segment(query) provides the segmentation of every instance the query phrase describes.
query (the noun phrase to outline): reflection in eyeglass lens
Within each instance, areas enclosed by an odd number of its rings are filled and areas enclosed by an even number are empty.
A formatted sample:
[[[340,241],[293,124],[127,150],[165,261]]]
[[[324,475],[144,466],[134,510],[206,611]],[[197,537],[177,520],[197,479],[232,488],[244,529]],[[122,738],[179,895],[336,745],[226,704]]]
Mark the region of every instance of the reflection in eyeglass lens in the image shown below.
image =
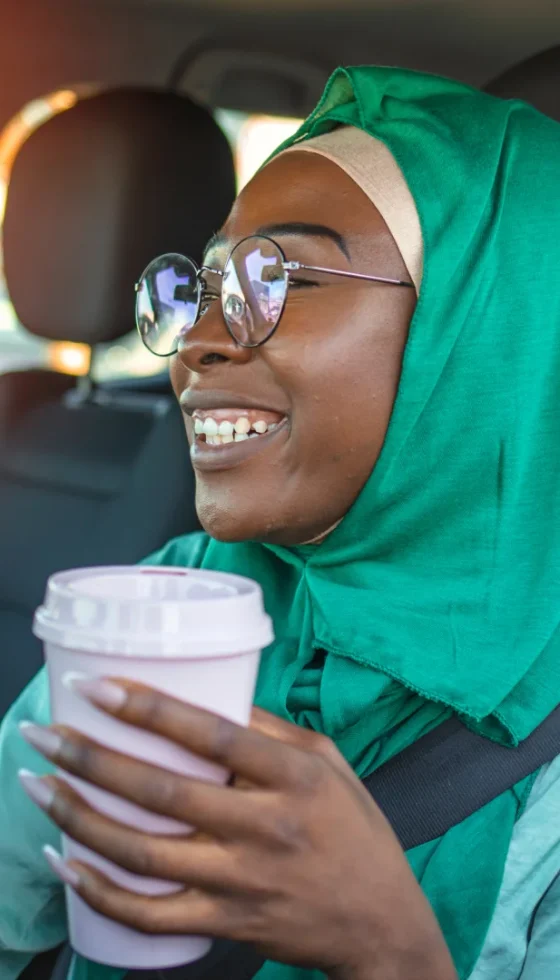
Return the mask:
[[[280,253],[271,243],[260,242],[256,245],[247,241],[241,243],[233,252],[226,266],[224,278],[224,312],[233,333],[241,343],[258,343],[267,338],[276,325],[281,314],[285,300],[287,284]],[[238,332],[243,329],[243,336]]]
[[[188,259],[179,255],[165,255],[154,261],[145,272],[137,294],[137,322],[142,337],[147,347],[157,354],[167,355],[177,349],[177,341],[195,324],[199,303],[199,286],[196,266]]]
[[[222,291],[224,316],[233,335],[239,342],[247,344],[252,342],[251,330],[252,326],[252,316],[245,299],[245,295],[240,282],[236,266],[231,259],[226,265],[223,278]]]

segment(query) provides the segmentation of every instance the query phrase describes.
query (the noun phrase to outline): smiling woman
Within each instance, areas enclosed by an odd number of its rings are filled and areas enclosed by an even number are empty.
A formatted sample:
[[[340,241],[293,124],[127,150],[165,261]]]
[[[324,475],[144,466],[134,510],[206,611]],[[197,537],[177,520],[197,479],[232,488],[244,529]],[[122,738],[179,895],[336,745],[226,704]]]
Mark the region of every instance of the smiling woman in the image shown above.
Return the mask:
[[[273,411],[278,426],[272,434],[244,448],[210,449],[194,441],[191,454],[197,475],[197,510],[212,535],[229,541],[256,538],[292,545],[315,538],[344,515],[367,479],[382,444],[395,393],[410,316],[414,307],[414,290],[393,288],[393,284],[411,285],[406,267],[381,215],[344,170],[318,153],[286,153],[267,166],[240,196],[225,228],[206,253],[205,266],[225,269],[222,290],[228,290],[228,268],[235,267],[234,294],[243,293],[244,329],[255,333],[262,352],[257,359],[240,339],[239,324],[232,325],[227,313],[228,295],[223,300],[224,313],[213,307],[182,339],[171,373],[175,390],[189,409],[198,407],[197,398],[203,398],[205,408],[253,408],[257,415]],[[255,255],[264,253],[257,237],[267,233],[281,237],[289,263],[296,263],[289,282],[274,254],[263,260],[280,270],[275,280],[286,284],[286,296],[268,322],[250,298],[256,291]],[[368,427],[355,426],[374,384],[378,394]],[[380,353],[372,378],[358,369],[373,342]],[[330,231],[320,224],[326,187],[332,202]],[[238,241],[256,242],[236,263],[230,247]],[[246,493],[248,478],[259,488],[260,509]],[[333,385],[345,393],[344,403],[332,412]],[[251,473],[236,465],[246,459],[251,461]],[[338,271],[314,273],[311,278],[305,270],[319,268]],[[334,362],[329,351],[339,343],[340,349]],[[222,506],[226,480],[228,507]],[[287,189],[280,197],[275,189],[280,186]],[[345,320],[344,334],[339,330],[342,316]],[[372,316],[380,323],[372,332]],[[223,330],[223,314],[230,333]]]
[[[148,559],[149,564],[207,568],[246,575],[261,582],[277,638],[262,657],[253,722],[248,731],[118,678],[78,679],[80,696],[131,725],[153,731],[233,770],[234,780],[218,790],[118,756],[69,729],[48,728],[47,679],[39,676],[3,724],[0,763],[9,790],[0,822],[0,869],[10,895],[12,934],[3,944],[13,954],[54,944],[64,933],[60,878],[100,913],[148,933],[206,934],[254,943],[267,960],[258,980],[520,980],[553,977],[558,961],[560,830],[544,817],[560,805],[559,760],[522,780],[437,838],[404,853],[391,828],[359,781],[456,714],[477,736],[512,749],[538,727],[558,704],[560,528],[554,520],[560,474],[560,318],[557,167],[560,127],[523,104],[502,102],[445,79],[393,69],[338,69],[311,117],[244,188],[199,268],[180,254],[155,259],[138,285],[138,326],[145,344],[170,357],[173,387],[184,412],[203,534],[176,539]],[[23,774],[24,788],[53,823],[15,792],[14,768],[31,760],[15,726],[24,719],[23,737],[52,764],[197,828],[201,833],[178,841],[143,835],[97,814],[45,764],[41,775]],[[179,883],[173,896],[155,898],[124,891],[88,866],[48,851],[49,868],[36,857],[36,840],[58,845],[54,825],[126,869]],[[103,967],[77,960],[75,978],[104,980]],[[42,899],[29,893],[35,876],[43,883]],[[5,980],[16,976],[9,952]]]

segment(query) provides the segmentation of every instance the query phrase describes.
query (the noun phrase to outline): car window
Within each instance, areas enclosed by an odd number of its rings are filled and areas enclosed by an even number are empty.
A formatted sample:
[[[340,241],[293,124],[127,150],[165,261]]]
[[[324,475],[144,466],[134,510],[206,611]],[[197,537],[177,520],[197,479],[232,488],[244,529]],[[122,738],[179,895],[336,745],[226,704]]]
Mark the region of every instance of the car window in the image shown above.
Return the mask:
[[[0,373],[39,366],[74,375],[88,374],[92,352],[87,345],[60,342],[54,343],[32,336],[19,324],[7,291],[0,245]],[[215,114],[217,121],[226,134],[233,148],[239,189],[243,187],[279,143],[290,136],[300,124],[299,120],[263,116],[218,109]],[[23,108],[0,132],[0,232],[3,217],[11,167],[19,149],[31,132],[55,114],[71,108],[79,96],[88,93],[82,88],[56,92],[34,101]],[[130,334],[113,343],[99,346],[96,351],[92,372],[95,380],[102,381],[121,378],[148,376],[162,371],[161,363],[144,347],[133,329]],[[131,317],[133,308],[133,299],[131,290]]]

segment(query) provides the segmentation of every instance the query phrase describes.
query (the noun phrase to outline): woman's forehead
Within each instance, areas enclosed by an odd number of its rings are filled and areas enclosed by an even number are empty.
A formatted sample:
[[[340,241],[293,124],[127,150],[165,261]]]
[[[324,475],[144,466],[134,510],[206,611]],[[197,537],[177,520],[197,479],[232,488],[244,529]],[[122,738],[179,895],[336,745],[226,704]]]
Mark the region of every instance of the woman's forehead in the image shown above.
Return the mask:
[[[280,155],[259,172],[243,190],[237,199],[219,238],[224,248],[249,235],[260,233],[266,228],[293,226],[296,237],[304,237],[304,227],[329,229],[332,246],[350,252],[354,240],[367,234],[371,241],[382,229],[384,224],[376,208],[354,181],[336,164],[314,153],[296,151]],[[320,236],[325,244],[329,237],[328,233]]]

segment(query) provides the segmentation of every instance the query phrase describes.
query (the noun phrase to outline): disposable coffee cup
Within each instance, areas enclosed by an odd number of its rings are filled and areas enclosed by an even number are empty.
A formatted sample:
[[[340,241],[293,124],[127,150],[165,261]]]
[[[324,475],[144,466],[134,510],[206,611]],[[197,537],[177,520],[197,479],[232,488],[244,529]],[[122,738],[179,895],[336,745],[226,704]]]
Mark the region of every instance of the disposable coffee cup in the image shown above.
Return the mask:
[[[72,727],[108,747],[175,772],[222,784],[230,776],[224,769],[193,755],[160,737],[123,724],[90,705],[63,685],[62,679],[67,672],[132,679],[244,725],[249,723],[261,650],[273,640],[271,621],[264,611],[262,592],[257,583],[241,577],[200,570],[142,566],[85,568],[55,574],[48,582],[45,601],[35,614],[34,633],[43,640],[50,683],[52,721]],[[211,938],[173,935],[146,935],[110,920],[89,908],[71,889],[66,888],[70,941],[75,951],[93,961],[127,969],[165,969],[198,960],[210,949]],[[179,835],[191,830],[182,823],[153,814],[62,771],[60,775],[99,811],[123,823],[152,834]],[[64,858],[85,861],[109,876],[117,885],[142,894],[161,895],[180,890],[178,884],[135,876],[64,836]]]

